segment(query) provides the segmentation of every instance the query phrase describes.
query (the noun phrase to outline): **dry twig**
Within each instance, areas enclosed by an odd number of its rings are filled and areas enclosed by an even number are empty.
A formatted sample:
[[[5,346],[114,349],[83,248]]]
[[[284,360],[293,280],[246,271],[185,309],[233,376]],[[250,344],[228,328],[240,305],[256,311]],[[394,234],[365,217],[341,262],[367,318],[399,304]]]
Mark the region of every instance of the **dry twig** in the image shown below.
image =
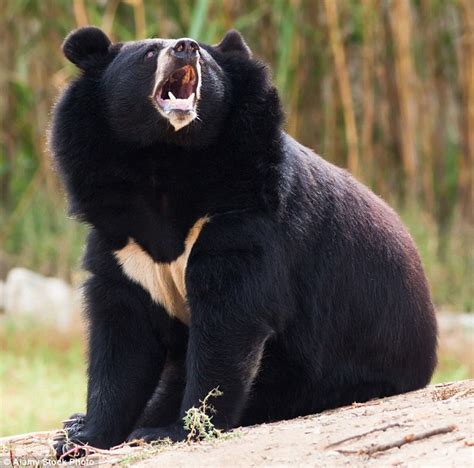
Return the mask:
[[[331,448],[349,441],[361,438],[367,435],[371,434],[375,432],[381,432],[393,427],[400,427],[404,426],[404,425],[397,423],[391,423],[393,424],[389,424],[382,427],[376,428],[366,432],[359,434],[347,437],[338,441],[332,443],[326,446],[326,449]]]
[[[357,450],[336,450],[340,453],[345,454],[360,454],[372,456],[376,453],[389,450],[393,448],[399,448],[404,445],[413,442],[432,437],[432,436],[452,432],[458,428],[454,425],[451,425],[427,431],[417,434],[411,434],[407,435],[401,439],[394,441],[386,443],[381,444],[377,444],[370,447]]]

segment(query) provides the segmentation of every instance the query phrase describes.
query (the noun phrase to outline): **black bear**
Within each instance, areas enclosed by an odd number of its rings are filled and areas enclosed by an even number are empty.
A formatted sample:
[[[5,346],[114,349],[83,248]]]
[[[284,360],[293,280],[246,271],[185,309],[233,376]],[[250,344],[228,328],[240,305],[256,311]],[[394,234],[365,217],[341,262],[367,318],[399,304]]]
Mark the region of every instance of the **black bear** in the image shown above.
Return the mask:
[[[71,32],[63,44],[64,55],[81,70],[55,106],[50,142],[56,164],[68,194],[71,214],[91,226],[83,265],[91,274],[84,287],[89,334],[87,414],[74,416],[65,423],[66,436],[59,439],[55,448],[60,456],[71,441],[105,449],[127,440],[185,439],[182,416],[217,386],[223,395],[212,399],[215,426],[224,429],[296,417],[343,405],[414,390],[428,384],[436,364],[437,327],[428,287],[414,243],[392,209],[344,170],[331,165],[282,131],[283,112],[267,66],[254,58],[239,32],[229,31],[218,45],[210,46],[188,38],[112,43],[100,29],[88,27]]]

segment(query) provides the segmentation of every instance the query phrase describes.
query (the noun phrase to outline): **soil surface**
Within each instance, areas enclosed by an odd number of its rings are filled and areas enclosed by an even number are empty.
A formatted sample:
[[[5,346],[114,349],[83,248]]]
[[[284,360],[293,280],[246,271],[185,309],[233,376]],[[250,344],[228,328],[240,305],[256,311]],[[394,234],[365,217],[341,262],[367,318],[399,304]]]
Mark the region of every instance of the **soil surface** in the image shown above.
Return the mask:
[[[435,385],[419,391],[384,399],[374,400],[364,404],[355,403],[350,406],[298,419],[237,430],[214,442],[136,447],[123,446],[109,451],[99,451],[81,459],[83,465],[167,467],[251,467],[380,466],[439,466],[474,467],[474,380]],[[39,466],[52,464],[51,454],[52,432],[43,432],[0,439],[0,465],[32,466],[35,461]],[[64,465],[80,464],[73,461]]]

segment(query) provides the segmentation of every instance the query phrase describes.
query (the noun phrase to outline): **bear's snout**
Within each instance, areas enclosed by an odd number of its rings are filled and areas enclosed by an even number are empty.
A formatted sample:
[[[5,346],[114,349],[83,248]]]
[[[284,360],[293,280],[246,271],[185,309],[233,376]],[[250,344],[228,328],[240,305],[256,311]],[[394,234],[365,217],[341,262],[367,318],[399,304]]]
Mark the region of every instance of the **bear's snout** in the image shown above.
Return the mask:
[[[195,40],[187,38],[178,39],[175,45],[171,50],[171,54],[178,58],[184,58],[182,59],[197,57],[200,47],[198,43]]]

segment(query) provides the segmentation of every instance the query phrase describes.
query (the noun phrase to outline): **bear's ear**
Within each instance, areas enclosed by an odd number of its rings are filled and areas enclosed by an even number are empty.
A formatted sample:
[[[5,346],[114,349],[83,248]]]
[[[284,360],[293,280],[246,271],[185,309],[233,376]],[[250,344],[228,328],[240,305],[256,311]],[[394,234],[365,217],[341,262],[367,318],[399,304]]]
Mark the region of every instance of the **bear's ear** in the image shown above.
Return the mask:
[[[62,49],[65,56],[80,69],[85,70],[96,66],[100,64],[108,54],[109,48],[111,41],[103,31],[95,27],[83,27],[70,33],[63,42]]]
[[[245,41],[242,35],[236,30],[229,30],[224,37],[220,43],[214,46],[218,50],[223,53],[237,53],[243,55],[247,58],[251,58],[252,54],[251,50]]]

